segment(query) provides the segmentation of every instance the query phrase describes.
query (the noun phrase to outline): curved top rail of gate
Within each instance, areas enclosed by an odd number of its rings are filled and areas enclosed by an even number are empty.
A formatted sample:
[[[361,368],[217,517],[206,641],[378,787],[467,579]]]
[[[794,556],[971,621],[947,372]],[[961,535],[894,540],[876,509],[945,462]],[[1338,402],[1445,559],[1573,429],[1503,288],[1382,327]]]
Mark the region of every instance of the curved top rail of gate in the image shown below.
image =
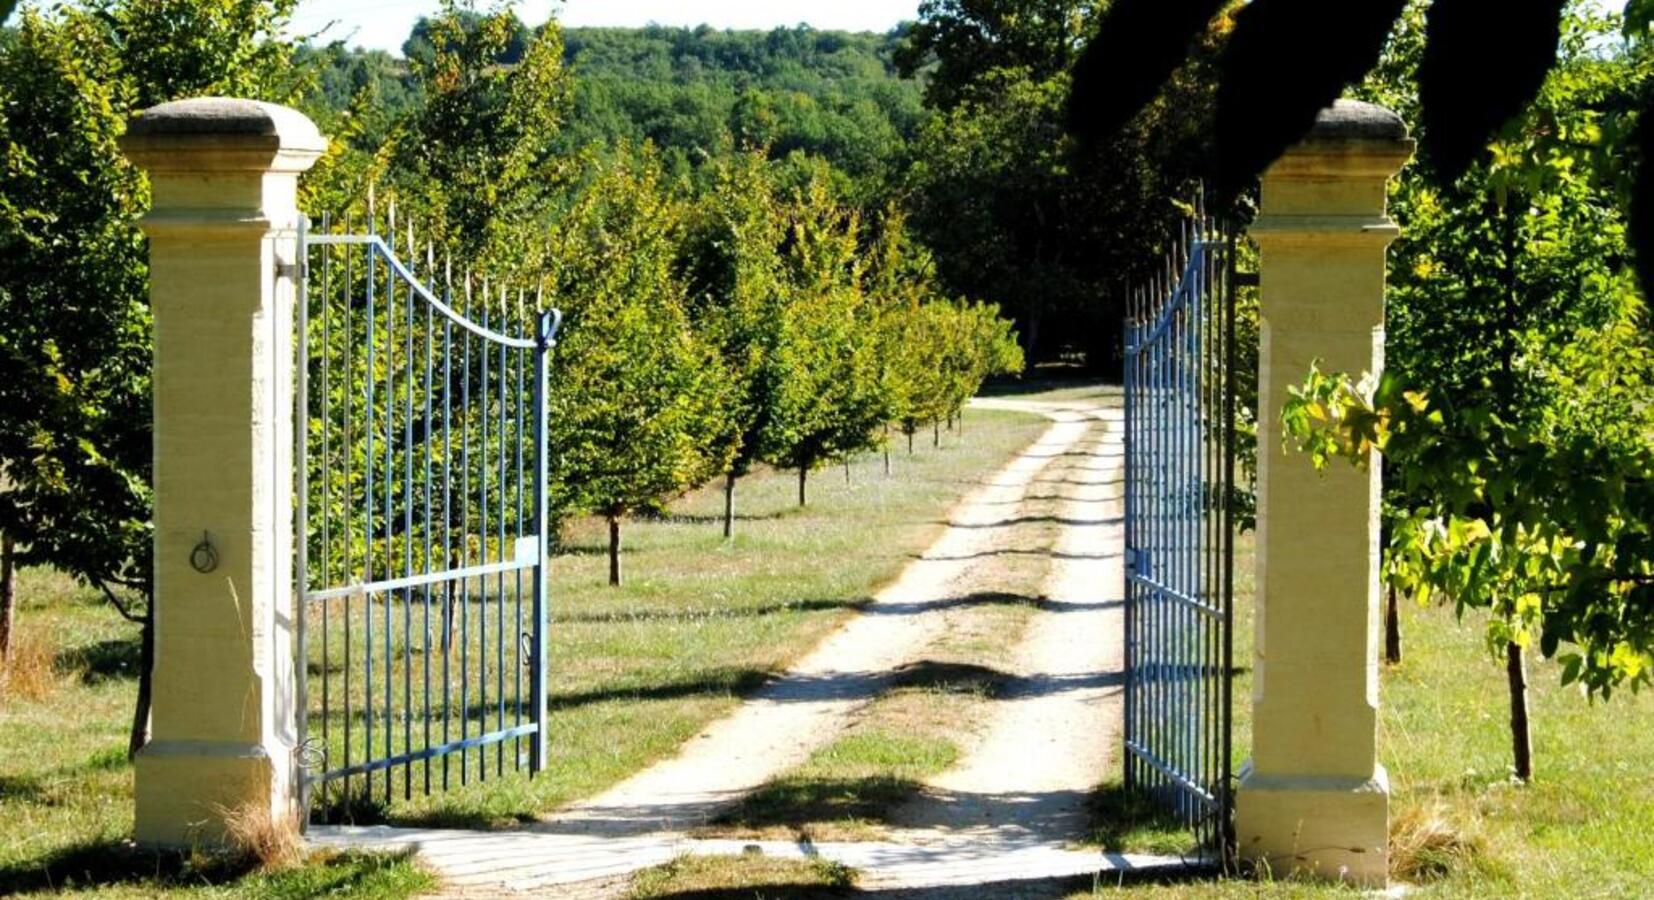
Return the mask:
[[[554,343],[562,321],[562,312],[555,308],[546,311],[552,317],[547,333],[531,338],[518,338],[499,333],[473,321],[437,297],[403,263],[383,238],[376,234],[341,234],[307,233],[305,240],[308,246],[345,245],[366,245],[389,266],[405,285],[416,292],[422,300],[454,323],[485,339],[517,349],[535,349],[541,342]]]

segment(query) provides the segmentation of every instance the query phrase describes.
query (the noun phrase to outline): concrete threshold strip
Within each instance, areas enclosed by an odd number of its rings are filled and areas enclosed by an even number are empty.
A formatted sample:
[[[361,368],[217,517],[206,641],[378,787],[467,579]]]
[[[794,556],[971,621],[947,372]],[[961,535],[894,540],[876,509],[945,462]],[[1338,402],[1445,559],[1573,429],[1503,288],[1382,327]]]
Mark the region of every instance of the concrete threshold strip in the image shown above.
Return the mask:
[[[825,859],[858,871],[860,890],[907,890],[1095,877],[1105,884],[1116,878],[1179,874],[1209,866],[1205,860],[1075,849],[1056,843],[986,839],[946,839],[912,843],[747,841],[730,839],[697,839],[675,833],[621,837],[527,831],[489,832],[392,828],[385,826],[313,826],[308,842],[318,849],[414,853],[453,888],[501,888],[526,895],[620,878],[683,856],[759,856],[787,860]]]

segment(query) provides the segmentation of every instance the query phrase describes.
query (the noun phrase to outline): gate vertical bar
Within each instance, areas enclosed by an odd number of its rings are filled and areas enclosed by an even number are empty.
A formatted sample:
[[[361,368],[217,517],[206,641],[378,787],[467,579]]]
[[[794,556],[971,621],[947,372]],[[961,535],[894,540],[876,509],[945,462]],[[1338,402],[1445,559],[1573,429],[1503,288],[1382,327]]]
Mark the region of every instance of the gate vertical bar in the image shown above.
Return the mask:
[[[309,376],[310,354],[309,346],[308,219],[300,214],[295,257],[297,275],[295,282],[296,357],[294,403],[296,525],[294,532],[293,586],[295,630],[295,714],[296,740],[299,756],[297,768],[299,810],[309,810],[310,794],[306,762],[308,736],[308,631],[306,627],[309,532]],[[309,817],[301,813],[300,824],[302,830]]]
[[[535,524],[537,551],[533,575],[534,594],[533,609],[531,688],[534,721],[536,728],[531,749],[530,772],[536,774],[544,770],[548,752],[547,666],[548,578],[549,534],[547,500],[549,411],[548,400],[549,356],[555,330],[555,316],[549,312],[541,312],[536,330],[534,389]]]

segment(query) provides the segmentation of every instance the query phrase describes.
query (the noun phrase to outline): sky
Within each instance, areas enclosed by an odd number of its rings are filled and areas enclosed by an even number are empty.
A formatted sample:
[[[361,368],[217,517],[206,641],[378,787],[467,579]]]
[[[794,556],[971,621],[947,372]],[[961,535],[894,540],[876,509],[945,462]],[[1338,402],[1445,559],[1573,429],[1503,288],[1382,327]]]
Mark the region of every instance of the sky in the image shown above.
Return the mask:
[[[709,24],[717,28],[762,29],[806,23],[819,29],[885,31],[901,21],[914,18],[919,0],[563,0],[526,0],[517,4],[518,15],[531,26],[544,22],[554,6],[560,8],[560,20],[567,26],[640,26],[652,23],[687,26]],[[300,0],[292,28],[296,35],[311,34],[336,21],[320,40],[342,39],[352,46],[398,51],[418,17],[436,11],[439,0]]]

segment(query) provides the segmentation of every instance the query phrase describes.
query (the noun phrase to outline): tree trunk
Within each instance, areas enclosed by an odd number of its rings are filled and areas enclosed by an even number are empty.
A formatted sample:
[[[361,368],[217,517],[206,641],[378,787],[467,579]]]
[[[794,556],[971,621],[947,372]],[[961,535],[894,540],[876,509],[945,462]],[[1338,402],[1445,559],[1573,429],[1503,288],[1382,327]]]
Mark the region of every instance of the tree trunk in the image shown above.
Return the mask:
[[[950,433],[954,431],[954,413],[950,411],[947,418],[947,429]]]
[[[142,621],[140,642],[141,646],[137,695],[129,737],[128,755],[130,760],[148,743],[150,734],[152,684],[154,665],[154,630],[155,614],[153,596],[150,601],[149,611]]]
[[[14,558],[15,547],[13,539],[8,535],[0,535],[0,668],[9,662],[11,653],[11,637],[13,632],[16,585]]]
[[[735,493],[737,477],[733,471],[726,475],[723,535],[725,540],[732,539],[733,531],[735,512]]]
[[[807,505],[807,491],[806,484],[807,480],[808,466],[800,464],[798,474],[798,505],[802,507]]]
[[[847,454],[843,460],[844,473],[846,486],[852,484],[851,458]]]
[[[1510,721],[1513,744],[1514,772],[1517,779],[1527,783],[1533,776],[1531,733],[1528,711],[1527,675],[1522,647],[1513,642],[1507,645],[1507,674],[1510,696]]]
[[[1385,633],[1386,661],[1390,664],[1398,664],[1402,662],[1402,648],[1397,591],[1391,586],[1388,591],[1385,625]]]
[[[907,443],[907,448],[910,455],[914,454],[914,436],[916,429],[916,428],[906,431]]]
[[[941,432],[940,425],[940,420],[933,420],[933,448],[940,448],[940,436]]]
[[[956,412],[956,419],[957,433],[962,437],[964,433],[964,423],[963,406]]]
[[[889,448],[890,428],[889,422],[884,425],[885,439],[883,448],[884,466],[884,473],[886,477],[890,476],[892,471],[890,447]]]
[[[618,515],[608,516],[609,536],[608,550],[609,554],[609,585],[618,587],[622,582],[621,557],[621,530],[620,519]]]

